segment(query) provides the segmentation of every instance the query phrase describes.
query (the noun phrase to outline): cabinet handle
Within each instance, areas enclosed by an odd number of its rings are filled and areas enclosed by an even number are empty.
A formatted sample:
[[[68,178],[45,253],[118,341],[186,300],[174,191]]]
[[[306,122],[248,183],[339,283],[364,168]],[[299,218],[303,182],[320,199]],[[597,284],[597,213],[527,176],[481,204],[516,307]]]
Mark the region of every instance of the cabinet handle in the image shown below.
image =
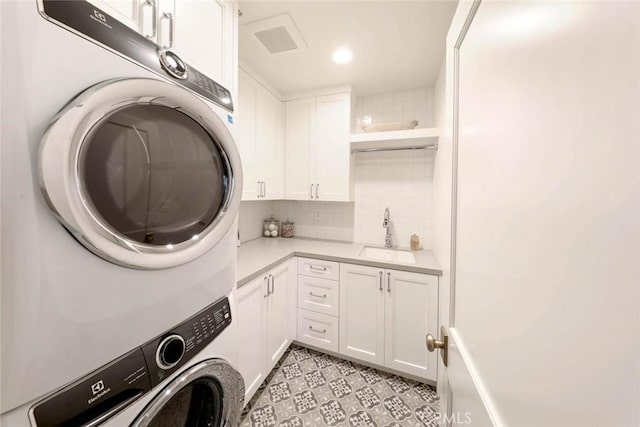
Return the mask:
[[[269,273],[269,278],[271,285],[271,290],[270,294],[273,294],[275,289],[274,288],[274,276],[270,274]]]
[[[319,184],[316,184],[316,188],[315,193],[316,199],[319,199]]]
[[[263,278],[263,284],[266,280],[267,284],[267,292],[264,296],[264,298],[267,298],[269,295],[269,285],[268,278],[269,277],[265,276]]]
[[[313,332],[324,334],[327,332],[326,329],[323,329],[322,331],[315,329],[311,326],[309,326],[309,330]]]
[[[314,184],[311,184],[310,187],[310,199],[311,199],[315,198],[313,196],[313,188]]]
[[[313,270],[321,272],[325,272],[327,271],[327,267],[317,267],[313,265],[310,265],[309,268],[311,270]]]
[[[162,16],[160,20],[167,19],[169,20],[169,40],[167,45],[163,44],[163,48],[171,48],[173,47],[174,39],[174,17],[172,13],[168,12],[163,12]],[[162,28],[161,24],[160,26],[160,30]]]
[[[387,275],[387,292],[389,292],[390,294],[391,290],[390,285],[390,281],[391,273],[388,272]]]
[[[327,295],[326,294],[320,295],[312,293],[314,292],[309,292],[310,296],[320,298],[327,298]]]
[[[144,9],[151,6],[152,27],[150,36],[145,33],[145,37],[152,39],[156,37],[157,23],[157,9],[156,0],[145,0],[140,7],[140,16],[139,23],[140,27],[144,30]]]
[[[257,191],[258,189],[257,194],[257,198],[261,198],[261,182],[259,181],[257,181],[257,187],[258,185]]]
[[[263,197],[266,197],[266,183],[267,182],[263,181]]]
[[[379,290],[382,291],[383,291],[383,273],[381,270],[379,273]]]

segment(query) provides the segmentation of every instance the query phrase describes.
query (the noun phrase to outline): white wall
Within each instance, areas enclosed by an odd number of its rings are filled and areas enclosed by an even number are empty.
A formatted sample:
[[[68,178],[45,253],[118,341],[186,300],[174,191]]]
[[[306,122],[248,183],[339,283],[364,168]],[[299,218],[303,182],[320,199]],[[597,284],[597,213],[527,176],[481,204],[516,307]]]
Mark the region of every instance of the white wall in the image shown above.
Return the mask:
[[[363,117],[368,116],[373,120],[373,123],[418,120],[418,128],[426,128],[434,126],[434,88],[420,88],[416,89],[399,92],[391,92],[367,96],[357,97],[355,108],[352,108],[353,113],[352,122],[352,133],[362,133],[362,121]]]

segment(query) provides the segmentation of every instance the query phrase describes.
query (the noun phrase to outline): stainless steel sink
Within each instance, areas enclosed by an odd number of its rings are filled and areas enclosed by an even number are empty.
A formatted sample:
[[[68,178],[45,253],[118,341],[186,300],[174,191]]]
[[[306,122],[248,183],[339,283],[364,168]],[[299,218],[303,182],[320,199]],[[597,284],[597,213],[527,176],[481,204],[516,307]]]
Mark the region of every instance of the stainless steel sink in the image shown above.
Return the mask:
[[[384,261],[405,263],[406,264],[415,264],[415,257],[412,252],[404,250],[399,250],[375,247],[365,246],[360,253],[360,256],[368,259]]]

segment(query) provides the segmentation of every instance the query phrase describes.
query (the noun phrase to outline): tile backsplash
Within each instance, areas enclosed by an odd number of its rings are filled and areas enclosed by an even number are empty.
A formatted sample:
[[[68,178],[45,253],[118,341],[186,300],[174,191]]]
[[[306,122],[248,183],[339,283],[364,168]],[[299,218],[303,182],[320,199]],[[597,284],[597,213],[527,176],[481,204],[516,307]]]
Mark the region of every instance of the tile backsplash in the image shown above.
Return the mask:
[[[418,120],[418,128],[427,128],[435,126],[434,109],[434,88],[420,88],[399,92],[392,92],[367,96],[357,97],[355,108],[352,108],[353,113],[352,122],[352,133],[363,133],[362,126],[368,123],[368,119],[373,123]]]
[[[382,224],[385,207],[390,209],[392,239],[394,246],[408,247],[411,233],[415,232],[420,236],[422,248],[431,248],[432,231],[431,233],[434,152],[426,150],[361,153],[355,154],[354,183],[354,202],[270,201],[241,202],[239,224],[242,242],[261,237],[263,220],[272,214],[282,221],[288,218],[295,222],[295,236],[335,240],[354,241],[383,246],[385,234]]]

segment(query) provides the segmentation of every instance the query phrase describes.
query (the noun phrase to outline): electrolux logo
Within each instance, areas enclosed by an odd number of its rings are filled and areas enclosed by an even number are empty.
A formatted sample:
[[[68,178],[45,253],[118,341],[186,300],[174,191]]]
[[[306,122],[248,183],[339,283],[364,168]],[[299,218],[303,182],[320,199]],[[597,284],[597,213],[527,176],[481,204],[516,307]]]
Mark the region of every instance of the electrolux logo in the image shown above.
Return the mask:
[[[112,29],[112,26],[107,23],[107,16],[99,11],[95,9],[94,8],[94,13],[91,15],[89,15],[91,19],[101,24],[110,29]]]
[[[110,388],[105,388],[105,386],[103,380],[101,380],[91,385],[91,389],[93,396],[93,397],[87,400],[88,404],[91,404],[102,397],[103,396],[110,392]]]
[[[94,396],[103,390],[104,390],[104,384],[103,380],[101,380],[91,386],[91,389]]]

